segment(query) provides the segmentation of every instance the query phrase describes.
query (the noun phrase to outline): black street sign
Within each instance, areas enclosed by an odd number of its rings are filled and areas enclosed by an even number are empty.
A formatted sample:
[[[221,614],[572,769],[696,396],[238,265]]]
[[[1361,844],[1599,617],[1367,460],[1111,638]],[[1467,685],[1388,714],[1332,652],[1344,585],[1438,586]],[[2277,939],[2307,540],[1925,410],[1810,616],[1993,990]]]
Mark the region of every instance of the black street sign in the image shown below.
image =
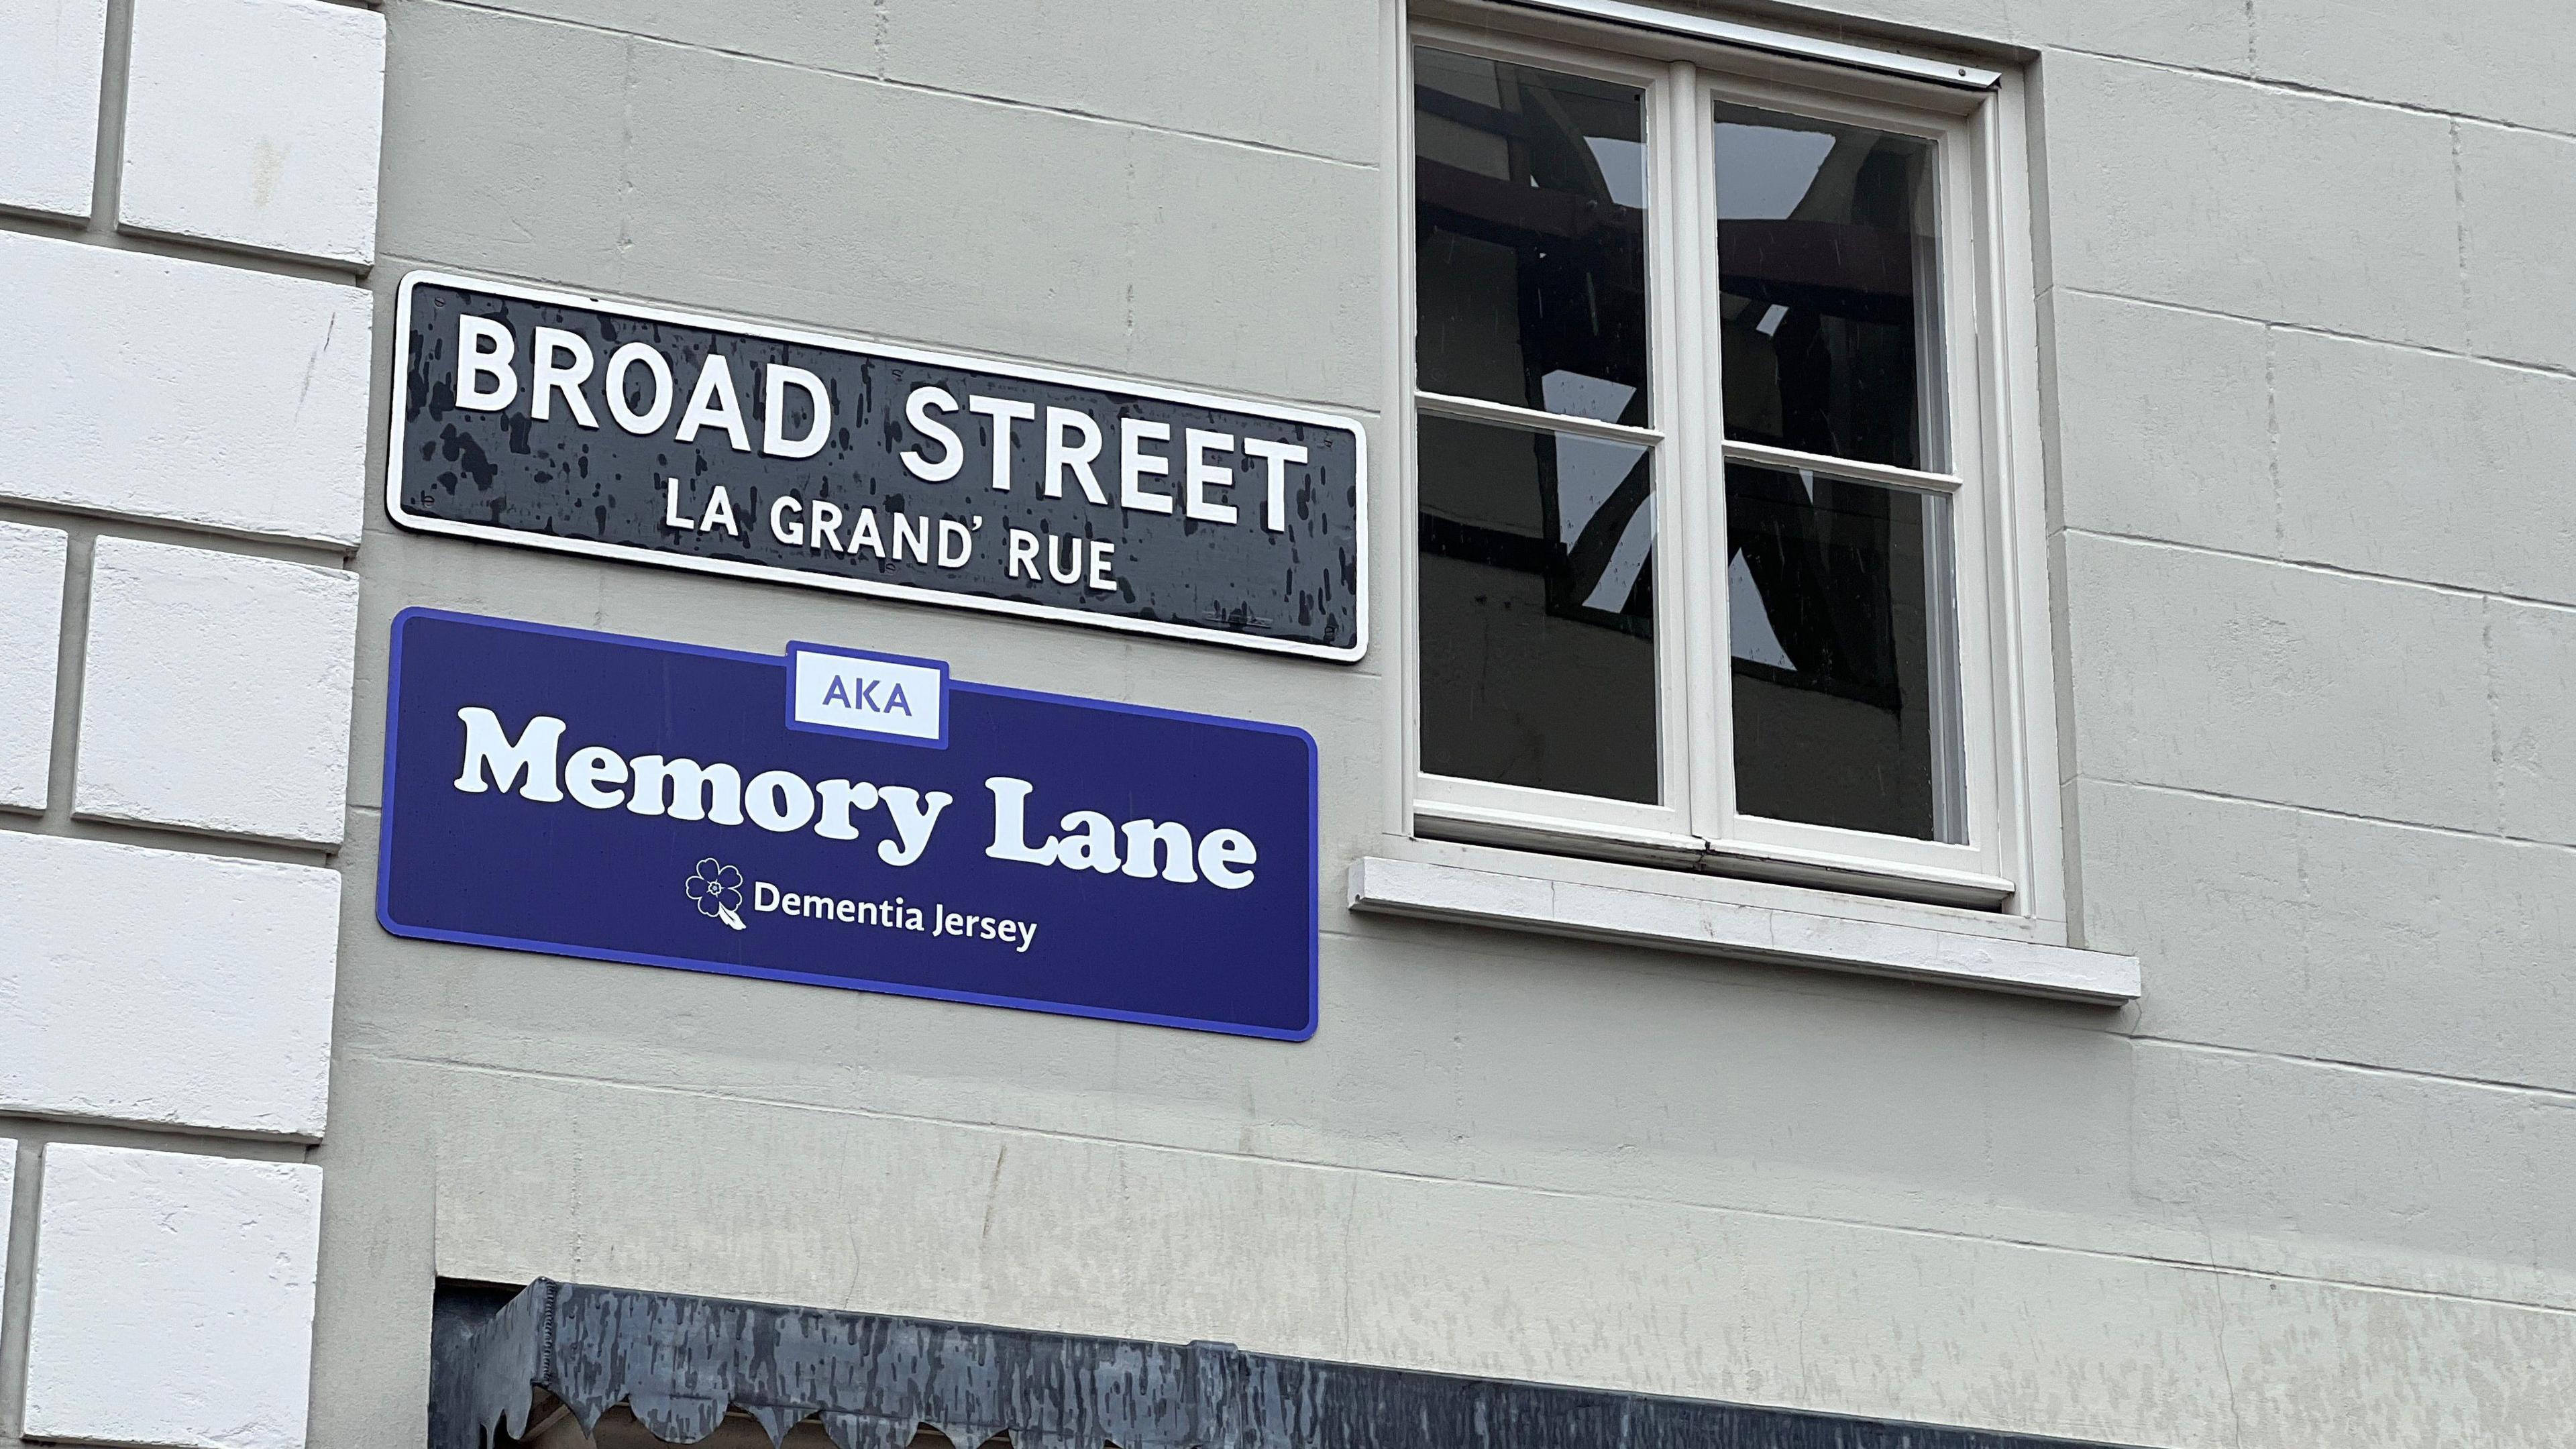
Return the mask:
[[[386,505],[397,524],[422,531],[751,578],[1095,624],[1349,662],[1365,651],[1365,438],[1355,423],[1330,415],[978,359],[947,356],[418,271],[403,282]]]

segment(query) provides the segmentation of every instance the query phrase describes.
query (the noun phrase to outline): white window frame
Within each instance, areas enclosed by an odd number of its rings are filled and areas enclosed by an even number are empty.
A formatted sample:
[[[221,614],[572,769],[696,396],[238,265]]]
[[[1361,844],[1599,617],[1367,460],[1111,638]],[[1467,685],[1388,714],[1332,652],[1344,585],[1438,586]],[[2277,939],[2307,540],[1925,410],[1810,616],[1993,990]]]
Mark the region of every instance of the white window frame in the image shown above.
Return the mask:
[[[2022,81],[2006,72],[1989,87],[1925,82],[1875,69],[1473,0],[1418,0],[1396,25],[1395,174],[1398,273],[1392,449],[1407,486],[1396,493],[1402,698],[1400,794],[1414,836],[1669,866],[2064,921],[2037,387]],[[1831,460],[1832,475],[1948,494],[1955,585],[1957,697],[1968,844],[1921,841],[1739,814],[1735,807],[1725,585],[1720,458],[1797,467],[1801,456],[1722,439],[1718,259],[1705,208],[1673,204],[1709,184],[1712,106],[1720,99],[1935,140],[1946,473],[1924,473]],[[1437,775],[1421,771],[1417,428],[1425,413],[1652,444],[1656,472],[1658,754],[1665,803],[1645,805]],[[1413,46],[1419,44],[1637,86],[1646,92],[1650,426],[1642,430],[1420,391],[1416,384]],[[1969,69],[1924,56],[1922,71]]]

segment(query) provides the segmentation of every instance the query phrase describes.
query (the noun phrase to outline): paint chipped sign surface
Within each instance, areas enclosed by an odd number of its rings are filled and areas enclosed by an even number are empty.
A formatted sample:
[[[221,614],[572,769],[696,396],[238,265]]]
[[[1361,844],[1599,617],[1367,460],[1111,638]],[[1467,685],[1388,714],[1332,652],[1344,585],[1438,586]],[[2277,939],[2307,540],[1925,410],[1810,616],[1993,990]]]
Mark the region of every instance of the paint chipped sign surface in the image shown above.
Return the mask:
[[[949,356],[418,271],[402,283],[386,501],[394,522],[417,530],[641,563],[1070,621],[1350,662],[1366,651],[1365,436],[1354,422],[1326,414],[964,357]]]

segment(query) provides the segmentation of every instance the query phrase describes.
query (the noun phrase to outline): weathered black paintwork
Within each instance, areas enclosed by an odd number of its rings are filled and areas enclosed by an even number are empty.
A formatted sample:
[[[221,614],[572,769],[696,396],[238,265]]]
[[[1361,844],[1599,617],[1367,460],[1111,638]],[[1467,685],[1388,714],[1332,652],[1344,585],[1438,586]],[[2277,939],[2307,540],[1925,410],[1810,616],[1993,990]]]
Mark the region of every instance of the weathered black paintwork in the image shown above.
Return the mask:
[[[498,1309],[442,1288],[434,1349],[430,1449],[481,1449],[495,1430],[524,1435],[538,1389],[556,1397],[588,1428],[620,1401],[656,1436],[677,1444],[705,1438],[733,1406],[755,1418],[775,1441],[812,1415],[841,1449],[902,1449],[925,1424],[966,1449],[1007,1431],[1014,1449],[1595,1449],[2065,1449],[2071,1441],[1512,1382],[1469,1379],[1245,1353],[1227,1344],[1119,1341],[536,1281]]]
[[[1361,641],[1362,440],[1354,428],[910,359],[850,343],[830,347],[486,290],[423,276],[410,280],[403,356],[404,408],[392,490],[404,514],[519,533],[788,570],[816,581],[851,580],[1155,624],[1224,642],[1249,638],[1354,652]],[[1176,496],[1183,486],[1181,442],[1188,427],[1304,445],[1309,461],[1286,466],[1284,532],[1261,526],[1267,479],[1260,460],[1237,454],[1231,495],[1242,521],[1222,524],[1117,507],[1118,421],[1134,416],[1170,426],[1172,473],[1148,485]],[[763,523],[781,491],[832,503],[853,519],[861,508],[975,525],[973,560],[958,569],[849,551],[817,545],[775,542]],[[1010,492],[991,488],[991,419],[963,410],[947,418],[968,453],[962,472],[941,484],[921,481],[898,462],[906,448],[940,454],[903,416],[908,393],[919,384],[1035,404],[1040,422],[1017,424],[1018,476]],[[820,454],[796,461],[760,452],[761,366],[772,361],[807,369],[827,380],[836,414]],[[669,417],[653,436],[630,435],[600,405],[611,353],[637,339],[654,344],[672,361],[676,393]],[[559,327],[588,341],[597,369],[586,389],[599,427],[582,428],[559,399],[546,421],[531,417],[526,381],[534,327]],[[459,314],[497,321],[512,330],[521,385],[518,400],[497,413],[456,407]],[[1005,575],[1004,535],[1007,528],[1115,544],[1116,592]],[[1051,499],[1037,485],[1046,407],[1084,410],[1101,425],[1106,441],[1095,468],[1112,503],[1095,506],[1072,484]],[[672,440],[701,359],[712,350],[728,357],[754,448],[737,452],[722,429],[705,429],[685,446]],[[667,527],[664,479],[679,479],[692,514],[713,484],[726,485],[743,537]],[[790,438],[805,434],[811,409],[791,390],[784,427]],[[627,376],[630,405],[644,406],[648,376],[638,367]]]

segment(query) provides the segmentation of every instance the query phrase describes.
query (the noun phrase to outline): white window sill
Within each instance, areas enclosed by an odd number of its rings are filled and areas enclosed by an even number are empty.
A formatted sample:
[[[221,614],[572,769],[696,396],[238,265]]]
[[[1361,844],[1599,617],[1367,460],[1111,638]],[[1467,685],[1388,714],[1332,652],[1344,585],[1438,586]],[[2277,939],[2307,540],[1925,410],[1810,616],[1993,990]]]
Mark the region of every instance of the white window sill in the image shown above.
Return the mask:
[[[2141,994],[2138,958],[1976,931],[1847,916],[1465,865],[1369,856],[1354,861],[1347,877],[1351,910],[1662,948],[1741,959],[1950,984],[2103,1005],[2126,1004]]]

